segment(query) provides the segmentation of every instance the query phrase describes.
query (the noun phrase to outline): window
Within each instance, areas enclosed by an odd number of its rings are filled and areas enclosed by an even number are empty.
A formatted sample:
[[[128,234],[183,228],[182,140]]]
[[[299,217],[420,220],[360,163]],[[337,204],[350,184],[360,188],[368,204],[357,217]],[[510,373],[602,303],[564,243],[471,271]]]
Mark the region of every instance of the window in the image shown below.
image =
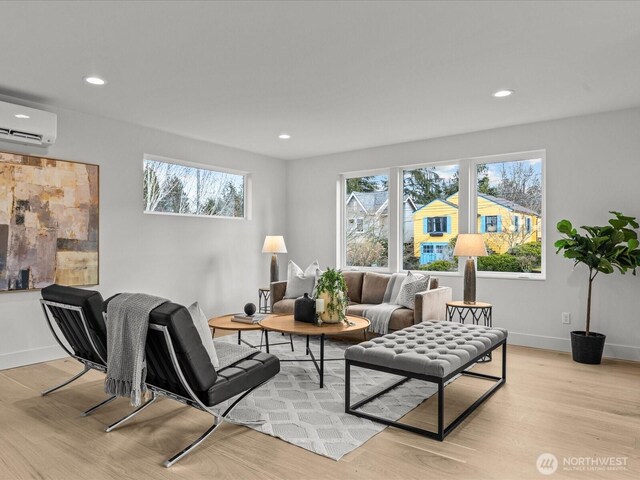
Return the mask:
[[[535,158],[476,163],[476,175],[477,185],[476,206],[479,222],[477,231],[485,235],[485,241],[489,255],[478,259],[478,271],[495,272],[510,272],[540,274],[542,270],[542,219],[543,191],[542,158]]]
[[[344,267],[387,267],[392,271],[419,270],[461,275],[465,261],[452,255],[460,232],[479,233],[483,235],[488,255],[477,259],[478,275],[490,277],[544,279],[545,270],[544,223],[544,173],[545,151],[536,151],[457,160],[459,161],[391,168],[383,173],[377,171],[343,176],[340,190],[341,218],[339,222],[342,248],[339,253],[339,266]]]
[[[223,172],[204,167],[191,166],[148,158],[144,158],[144,212],[149,213],[156,213],[245,218],[245,175]]]
[[[452,241],[457,236],[458,222],[459,165],[437,165],[403,170],[402,175],[403,182],[402,231],[403,258],[401,268],[408,270],[431,270],[458,271],[457,263],[452,254],[454,245]]]
[[[424,233],[428,233],[433,234],[433,233],[440,234],[448,232],[448,217],[427,217],[423,219],[425,228],[423,229]]]
[[[498,228],[498,218],[500,218],[496,215],[488,215],[490,216],[485,216],[484,227],[484,232],[482,233],[494,233],[499,231]]]
[[[388,267],[388,240],[389,234],[388,191],[389,175],[372,175],[364,176],[345,178],[345,219],[344,241],[346,256],[346,266],[353,267]]]

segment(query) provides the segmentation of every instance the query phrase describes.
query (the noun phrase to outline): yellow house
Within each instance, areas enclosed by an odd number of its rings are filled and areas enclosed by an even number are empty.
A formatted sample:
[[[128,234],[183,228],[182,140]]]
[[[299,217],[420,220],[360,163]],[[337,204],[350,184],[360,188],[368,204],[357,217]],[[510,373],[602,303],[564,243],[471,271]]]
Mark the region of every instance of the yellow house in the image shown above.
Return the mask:
[[[505,199],[484,194],[478,194],[477,232],[484,234],[487,248],[496,253],[504,253],[514,246],[525,243],[541,240],[541,220],[539,215],[532,210]],[[458,192],[444,199],[436,199],[416,211],[413,216],[414,238],[414,256],[419,257],[421,266],[437,260],[452,259],[452,253],[449,241],[458,235]]]
[[[414,249],[414,256],[420,258],[420,264],[423,265],[441,259],[446,259],[451,257],[449,242],[458,235],[458,205],[448,200],[436,199],[415,211],[413,215]]]

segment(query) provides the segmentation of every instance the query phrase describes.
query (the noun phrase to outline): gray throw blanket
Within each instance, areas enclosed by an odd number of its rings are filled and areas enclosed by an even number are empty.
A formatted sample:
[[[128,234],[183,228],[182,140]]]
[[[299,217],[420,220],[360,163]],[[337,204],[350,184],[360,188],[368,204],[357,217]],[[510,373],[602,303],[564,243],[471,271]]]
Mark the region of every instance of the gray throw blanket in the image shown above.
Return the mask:
[[[406,274],[393,273],[387,285],[383,299],[383,303],[369,307],[365,311],[363,315],[371,322],[368,331],[374,333],[384,335],[388,333],[388,328],[390,319],[394,311],[404,307],[389,302],[396,299],[403,281],[406,277]]]
[[[106,327],[107,331],[107,374],[104,387],[106,393],[123,397],[131,397],[131,406],[140,406],[143,396],[147,391],[145,380],[146,376],[145,347],[150,311],[169,300],[145,294],[122,293],[108,303]]]

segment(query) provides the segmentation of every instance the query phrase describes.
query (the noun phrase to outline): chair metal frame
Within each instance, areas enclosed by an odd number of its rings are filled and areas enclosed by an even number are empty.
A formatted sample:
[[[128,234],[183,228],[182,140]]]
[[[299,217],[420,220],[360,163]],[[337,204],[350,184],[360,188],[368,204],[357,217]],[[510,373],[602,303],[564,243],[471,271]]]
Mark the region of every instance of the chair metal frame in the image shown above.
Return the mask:
[[[54,338],[61,348],[71,357],[83,364],[84,368],[82,371],[65,381],[42,392],[41,395],[45,396],[73,382],[81,377],[91,370],[96,370],[106,374],[107,366],[107,362],[99,352],[90,333],[87,321],[83,311],[82,307],[71,305],[40,299],[41,306],[48,326]],[[84,332],[94,353],[104,364],[100,364],[82,357],[72,352],[64,343],[54,328],[51,319],[52,313],[50,309],[52,307],[68,310],[76,313],[79,317],[83,327]],[[116,395],[109,397],[101,402],[82,412],[80,416],[88,416],[99,408],[115,400]]]
[[[270,379],[243,392],[221,415],[217,413],[210,407],[205,405],[192,390],[179,364],[178,360],[168,328],[164,326],[153,324],[149,324],[150,329],[161,332],[174,369],[184,390],[188,393],[189,397],[185,397],[149,383],[145,384],[151,392],[151,398],[127,415],[105,428],[106,433],[112,431],[135,416],[156,401],[160,396],[168,398],[210,414],[214,417],[214,424],[209,428],[193,442],[162,463],[167,469],[183,458],[200,445],[226,420],[228,415],[240,401],[256,389],[268,382]]]

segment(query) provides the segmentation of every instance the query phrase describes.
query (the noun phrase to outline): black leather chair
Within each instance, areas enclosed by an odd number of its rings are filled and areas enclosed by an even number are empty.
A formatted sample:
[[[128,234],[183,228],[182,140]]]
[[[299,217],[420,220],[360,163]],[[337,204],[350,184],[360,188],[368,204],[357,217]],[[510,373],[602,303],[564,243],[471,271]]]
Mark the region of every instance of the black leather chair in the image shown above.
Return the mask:
[[[83,364],[84,370],[62,383],[42,392],[43,397],[71,383],[93,369],[105,373],[107,353],[106,344],[106,328],[102,313],[103,299],[99,292],[54,284],[41,290],[42,299],[40,300],[47,323],[57,343],[71,356]],[[83,412],[83,416],[88,415],[97,409],[115,399],[114,395]],[[68,346],[62,340],[53,325],[53,320],[66,341]]]
[[[214,368],[200,338],[187,309],[175,303],[168,302],[151,311],[146,344],[147,385],[152,397],[131,413],[105,429],[108,433],[133,417],[153,403],[160,396],[164,396],[208,413],[214,417],[214,424],[194,442],[164,462],[164,466],[169,467],[191,452],[220,426],[234,407],[247,395],[274,377],[280,371],[280,362],[276,356],[245,347],[226,343],[216,346],[221,365],[218,371]],[[213,411],[211,407],[230,399],[239,395],[229,407],[220,415]],[[239,354],[248,356],[238,361],[231,361]]]

